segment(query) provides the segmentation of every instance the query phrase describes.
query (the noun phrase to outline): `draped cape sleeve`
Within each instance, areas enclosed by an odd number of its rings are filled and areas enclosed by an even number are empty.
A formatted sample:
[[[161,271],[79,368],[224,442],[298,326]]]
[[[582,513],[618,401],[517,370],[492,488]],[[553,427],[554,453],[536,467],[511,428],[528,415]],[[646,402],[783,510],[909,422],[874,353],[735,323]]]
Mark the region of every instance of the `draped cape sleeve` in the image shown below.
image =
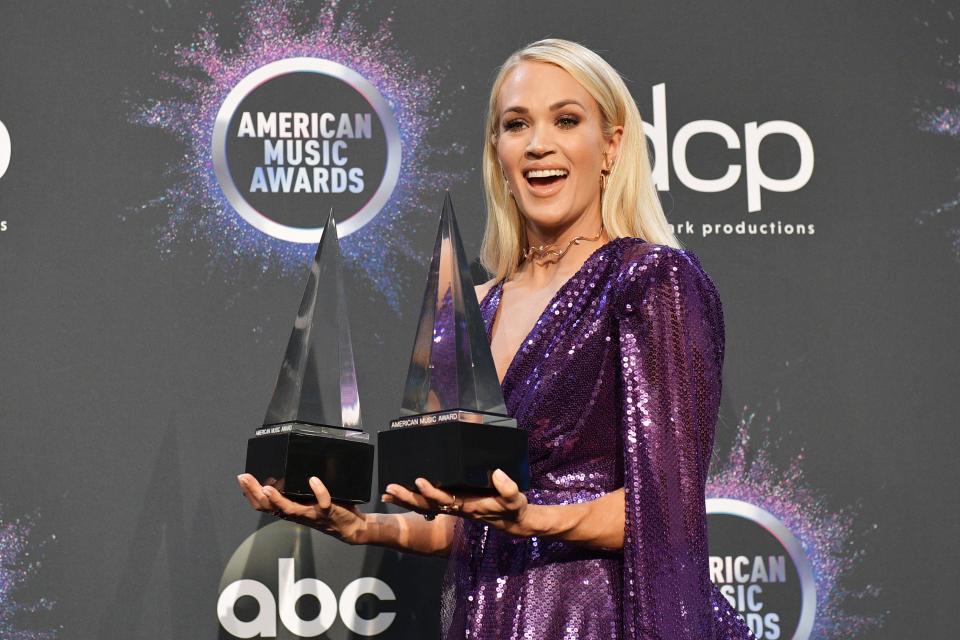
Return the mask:
[[[721,372],[724,355],[724,321],[718,292],[693,253],[660,245],[641,245],[632,248],[624,258],[616,310],[620,365],[619,408],[623,442],[626,515],[623,559],[624,637],[648,640],[705,640],[717,638],[753,638],[744,622],[709,580],[705,500],[705,487],[721,393]]]

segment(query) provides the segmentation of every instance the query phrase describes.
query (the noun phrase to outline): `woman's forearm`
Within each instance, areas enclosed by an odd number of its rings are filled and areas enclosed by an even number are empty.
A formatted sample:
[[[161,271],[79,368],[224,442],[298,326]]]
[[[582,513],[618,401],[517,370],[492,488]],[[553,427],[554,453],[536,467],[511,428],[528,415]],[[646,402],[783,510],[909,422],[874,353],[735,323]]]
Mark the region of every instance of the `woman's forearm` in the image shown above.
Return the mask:
[[[380,513],[373,513],[365,515],[365,524],[361,533],[358,537],[358,544],[363,544],[391,548],[396,550],[426,555],[447,556],[453,541],[455,517],[441,514],[431,521],[425,520],[422,515],[415,513],[392,514]]]
[[[509,526],[500,527],[512,534],[523,537],[542,536],[588,547],[609,550],[623,549],[625,518],[624,490],[620,488],[591,501],[564,505],[547,505],[527,504],[517,519],[511,520]],[[354,539],[354,543],[379,546],[420,554],[444,556],[448,555],[453,542],[456,516],[441,514],[429,522],[416,512],[399,514],[374,513],[365,515],[363,527]]]
[[[549,537],[593,548],[618,550],[623,548],[623,541],[625,522],[625,511],[624,490],[621,488],[591,501],[565,505],[528,505],[524,518],[529,518],[530,535]]]

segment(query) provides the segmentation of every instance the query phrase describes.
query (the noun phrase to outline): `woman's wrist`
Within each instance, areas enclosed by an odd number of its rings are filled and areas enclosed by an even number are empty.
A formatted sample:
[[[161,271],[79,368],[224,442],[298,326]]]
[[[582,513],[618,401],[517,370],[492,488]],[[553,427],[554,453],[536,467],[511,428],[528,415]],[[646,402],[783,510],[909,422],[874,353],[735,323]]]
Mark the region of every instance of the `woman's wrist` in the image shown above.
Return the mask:
[[[552,537],[563,539],[565,535],[574,530],[582,517],[584,509],[584,504],[556,505],[550,505],[528,504],[521,519],[524,536],[529,537]]]
[[[297,521],[350,545],[362,545],[369,544],[369,527],[370,517],[377,514],[364,514],[357,511],[345,522],[342,514],[336,514],[331,520],[311,521],[302,518]]]
[[[382,514],[372,513],[368,514],[361,514],[362,516],[356,526],[349,539],[345,541],[352,545],[376,545],[377,541],[375,535],[377,529],[376,525],[377,517]]]
[[[358,522],[354,531],[345,542],[354,545],[371,545],[424,555],[446,555],[452,540],[453,522],[457,519],[453,516],[440,515],[434,521],[426,521],[419,514],[364,513],[362,521]]]
[[[522,517],[519,535],[548,537],[571,543],[595,548],[616,550],[622,548],[625,519],[623,489],[619,489],[591,501],[561,505],[528,505]]]

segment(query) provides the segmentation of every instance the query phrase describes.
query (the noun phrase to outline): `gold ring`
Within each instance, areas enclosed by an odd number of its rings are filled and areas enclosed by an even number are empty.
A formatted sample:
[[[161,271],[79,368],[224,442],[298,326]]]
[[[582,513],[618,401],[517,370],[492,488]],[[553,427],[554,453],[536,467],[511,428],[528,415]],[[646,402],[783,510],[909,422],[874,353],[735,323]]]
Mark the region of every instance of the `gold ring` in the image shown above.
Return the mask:
[[[457,499],[455,495],[452,495],[453,501],[450,505],[440,505],[438,508],[439,511],[443,513],[449,513],[459,511],[462,505],[457,503]]]

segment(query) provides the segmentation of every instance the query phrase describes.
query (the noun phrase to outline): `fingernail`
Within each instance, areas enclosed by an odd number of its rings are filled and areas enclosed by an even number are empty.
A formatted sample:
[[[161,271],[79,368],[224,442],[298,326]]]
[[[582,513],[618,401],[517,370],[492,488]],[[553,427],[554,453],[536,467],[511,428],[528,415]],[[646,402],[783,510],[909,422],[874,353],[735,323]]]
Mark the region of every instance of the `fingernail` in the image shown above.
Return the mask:
[[[239,481],[242,485],[243,480],[242,478],[242,474],[238,474],[237,477],[238,483]]]
[[[504,478],[506,474],[499,468],[494,471],[494,475],[498,476],[500,479],[504,479]]]
[[[386,488],[386,492],[389,494],[393,494],[397,491],[397,487],[393,484],[389,484]]]
[[[425,483],[425,479],[421,478],[416,478],[415,483],[418,487],[422,487]]]
[[[318,478],[315,476],[311,476],[313,477],[310,477],[308,482],[312,485],[314,485],[320,482]]]
[[[262,494],[267,497],[271,496],[270,495],[269,491],[273,490],[269,487],[263,487],[262,490]]]

